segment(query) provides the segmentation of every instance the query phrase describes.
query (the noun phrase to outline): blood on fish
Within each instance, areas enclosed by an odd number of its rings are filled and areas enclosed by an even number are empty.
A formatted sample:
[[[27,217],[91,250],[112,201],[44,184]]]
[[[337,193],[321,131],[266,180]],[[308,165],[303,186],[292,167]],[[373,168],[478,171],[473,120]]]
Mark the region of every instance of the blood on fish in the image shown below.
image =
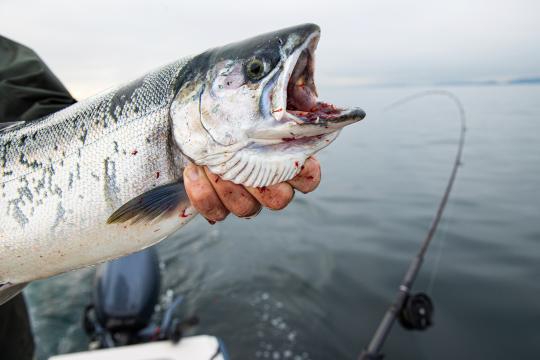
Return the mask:
[[[277,108],[279,109],[272,110],[272,113],[284,111],[283,110],[282,108]]]
[[[288,142],[296,140],[296,138],[294,137],[285,137],[280,140],[287,142]]]
[[[260,193],[263,193],[267,191],[269,189],[265,186],[261,187],[259,187],[257,188]]]
[[[160,175],[160,173],[158,170],[156,173],[156,179],[159,179]]]
[[[299,162],[297,161],[295,161],[294,165],[297,169],[299,166]]]
[[[179,217],[182,218],[186,218],[191,214],[186,214],[186,209],[183,209],[182,212]]]
[[[131,153],[131,155],[135,156],[136,154],[137,156],[138,152],[135,148]]]

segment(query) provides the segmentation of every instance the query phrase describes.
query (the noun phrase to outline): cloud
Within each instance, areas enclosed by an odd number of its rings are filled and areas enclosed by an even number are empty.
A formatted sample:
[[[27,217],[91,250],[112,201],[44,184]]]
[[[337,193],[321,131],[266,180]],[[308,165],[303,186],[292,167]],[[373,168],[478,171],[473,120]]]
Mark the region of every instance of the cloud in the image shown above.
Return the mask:
[[[3,0],[0,4],[0,32],[35,49],[76,95],[84,96],[117,83],[129,80],[150,69],[179,57],[260,33],[304,22],[317,22],[323,30],[317,58],[317,75],[320,80],[332,83],[424,82],[495,78],[538,74],[540,61],[540,23],[537,19],[540,9],[540,1],[465,0],[445,1],[415,0],[345,1],[211,1],[108,1],[102,0],[82,1],[50,0],[46,2],[38,1]]]

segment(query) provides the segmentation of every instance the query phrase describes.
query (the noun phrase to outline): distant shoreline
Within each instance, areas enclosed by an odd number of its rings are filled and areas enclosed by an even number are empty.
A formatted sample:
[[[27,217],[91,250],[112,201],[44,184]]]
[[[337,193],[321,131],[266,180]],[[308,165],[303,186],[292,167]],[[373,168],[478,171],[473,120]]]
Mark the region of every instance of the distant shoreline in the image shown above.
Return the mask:
[[[469,80],[447,81],[438,81],[430,83],[397,82],[387,82],[367,81],[364,79],[352,77],[334,78],[327,78],[318,82],[322,85],[336,87],[363,87],[374,88],[399,87],[430,87],[453,86],[459,87],[464,86],[506,86],[529,85],[540,85],[540,76],[532,76],[530,77],[523,77],[500,80],[496,80],[492,79],[488,80]]]
[[[501,81],[494,80],[482,81],[461,81],[447,82],[425,83],[374,83],[370,84],[362,83],[355,84],[353,83],[345,84],[333,83],[331,82],[327,83],[321,82],[321,85],[335,87],[354,87],[377,88],[386,88],[409,87],[442,87],[446,86],[457,87],[490,86],[498,86],[502,87],[507,86],[536,86],[540,85],[540,79],[515,79],[517,80]]]

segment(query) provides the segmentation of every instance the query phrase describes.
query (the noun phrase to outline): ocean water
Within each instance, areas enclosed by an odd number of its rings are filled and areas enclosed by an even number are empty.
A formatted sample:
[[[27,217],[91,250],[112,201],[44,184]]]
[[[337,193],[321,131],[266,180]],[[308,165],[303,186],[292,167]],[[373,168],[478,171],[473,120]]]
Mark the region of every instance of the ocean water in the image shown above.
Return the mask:
[[[186,296],[184,314],[197,314],[202,322],[190,334],[212,334],[223,338],[233,359],[354,359],[367,344],[396,291],[401,278],[426,233],[450,173],[459,133],[457,108],[446,98],[433,96],[420,99],[388,112],[381,111],[388,103],[423,90],[422,88],[321,88],[321,98],[340,104],[361,106],[369,114],[364,121],[344,130],[336,142],[319,154],[324,177],[318,190],[310,195],[297,194],[293,203],[283,212],[264,211],[252,221],[231,218],[213,227],[200,218],[157,246],[163,265],[163,290]],[[429,292],[435,304],[434,326],[425,332],[405,331],[396,324],[383,350],[388,359],[531,359],[540,357],[540,86],[446,88],[461,98],[468,116],[468,129],[463,161],[445,215],[413,290]],[[88,341],[80,325],[82,310],[89,301],[94,270],[90,268],[30,284],[27,292],[40,360],[54,354],[85,350]]]

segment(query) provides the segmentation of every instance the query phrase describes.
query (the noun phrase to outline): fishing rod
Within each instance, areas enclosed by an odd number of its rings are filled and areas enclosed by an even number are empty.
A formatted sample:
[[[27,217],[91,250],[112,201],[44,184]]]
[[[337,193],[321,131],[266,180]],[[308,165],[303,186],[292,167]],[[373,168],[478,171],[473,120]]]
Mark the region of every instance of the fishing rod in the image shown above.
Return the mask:
[[[412,95],[389,105],[385,110],[391,109],[416,99],[431,95],[440,95],[451,99],[456,105],[459,111],[460,123],[460,135],[458,147],[453,166],[444,194],[440,201],[437,211],[426,236],[418,252],[411,262],[404,276],[394,300],[386,312],[367,347],[359,356],[359,360],[379,360],[385,356],[380,352],[397,318],[405,328],[412,330],[425,330],[432,324],[433,304],[429,297],[423,293],[411,295],[411,289],[423,263],[423,259],[436,232],[446,206],[461,162],[466,130],[466,119],[464,107],[458,97],[450,92],[442,90],[433,90]]]

